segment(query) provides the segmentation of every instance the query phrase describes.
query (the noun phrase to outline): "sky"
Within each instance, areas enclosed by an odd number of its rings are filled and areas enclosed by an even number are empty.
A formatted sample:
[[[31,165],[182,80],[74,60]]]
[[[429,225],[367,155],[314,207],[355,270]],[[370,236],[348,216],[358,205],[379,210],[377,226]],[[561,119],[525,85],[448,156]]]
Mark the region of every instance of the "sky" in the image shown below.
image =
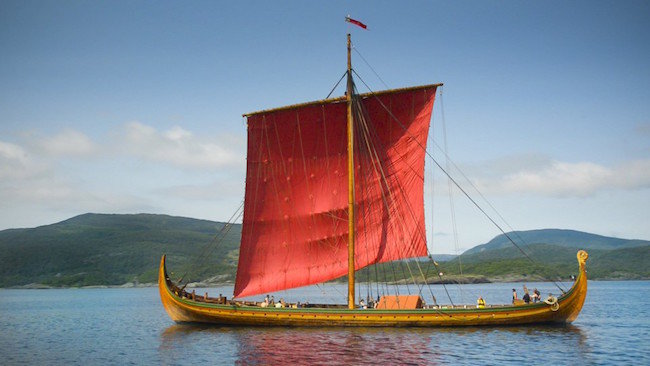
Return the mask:
[[[353,67],[373,90],[443,82],[444,86],[435,103],[429,150],[505,231],[550,228],[574,229],[609,236],[650,240],[650,3],[646,1],[416,1],[402,2],[380,1],[275,2],[259,1],[1,1],[0,7],[0,230],[52,224],[83,213],[156,213],[226,222],[244,200],[246,129],[242,113],[325,98],[346,69],[345,33],[353,33]],[[430,250],[434,253],[456,253],[488,241],[500,232],[428,163],[425,202]],[[343,22],[347,14],[369,25],[367,31]],[[333,95],[343,95],[340,86]]]

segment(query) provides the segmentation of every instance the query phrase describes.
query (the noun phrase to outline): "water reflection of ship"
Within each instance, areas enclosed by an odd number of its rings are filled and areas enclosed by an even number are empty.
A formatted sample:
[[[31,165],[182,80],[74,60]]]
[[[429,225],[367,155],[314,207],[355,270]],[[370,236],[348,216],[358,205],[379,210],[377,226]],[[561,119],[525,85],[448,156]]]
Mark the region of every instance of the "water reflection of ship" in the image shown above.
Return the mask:
[[[180,350],[197,347],[196,341],[199,337],[204,347],[201,351],[213,356],[219,352],[219,360],[243,364],[310,364],[315,365],[400,364],[426,365],[452,362],[460,356],[466,361],[484,362],[488,350],[493,355],[515,361],[520,358],[522,362],[531,355],[521,354],[516,347],[520,340],[552,346],[555,352],[568,353],[583,360],[590,352],[584,331],[579,326],[567,325],[518,326],[495,328],[477,327],[455,328],[353,328],[217,327],[197,325],[177,324],[169,327],[161,335],[160,358],[172,362],[179,361],[183,354]],[[500,340],[509,344],[497,350],[492,346]],[[544,354],[538,354],[539,361],[543,360]]]
[[[361,328],[357,329],[289,329],[275,328],[271,330],[257,329],[248,332],[239,334],[238,351],[239,360],[244,364],[275,364],[294,361],[300,364],[335,364],[348,365],[371,364],[411,364],[418,365],[427,364],[435,361],[435,355],[424,351],[428,350],[428,337],[422,335],[421,332],[390,328],[382,329]]]
[[[240,328],[230,327],[219,328],[197,325],[177,324],[169,327],[161,334],[161,342],[159,350],[162,354],[161,358],[172,362],[180,357],[179,350],[185,349],[195,343],[197,334],[203,339],[210,338],[208,343],[220,348],[230,344],[232,348],[230,357],[223,355],[227,359],[234,356],[239,364],[285,364],[289,363],[318,365],[327,364],[353,365],[374,363],[409,364],[419,365],[437,363],[435,354],[428,349],[429,337],[432,333],[424,329],[364,328],[293,328],[273,327],[269,328],[249,327]]]

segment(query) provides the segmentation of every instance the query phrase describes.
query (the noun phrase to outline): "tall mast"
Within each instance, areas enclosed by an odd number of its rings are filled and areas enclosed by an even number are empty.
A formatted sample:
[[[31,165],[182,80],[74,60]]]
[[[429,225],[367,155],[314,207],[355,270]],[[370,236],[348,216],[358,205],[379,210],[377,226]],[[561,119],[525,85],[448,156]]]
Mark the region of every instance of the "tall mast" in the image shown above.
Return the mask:
[[[347,104],[347,128],[348,150],[348,229],[349,236],[348,245],[348,305],[349,309],[355,309],[355,263],[354,258],[355,236],[355,221],[354,210],[355,194],[354,189],[355,185],[354,180],[354,132],[352,108],[352,104],[353,84],[351,72],[351,36],[348,32],[347,37],[347,90],[346,94]]]

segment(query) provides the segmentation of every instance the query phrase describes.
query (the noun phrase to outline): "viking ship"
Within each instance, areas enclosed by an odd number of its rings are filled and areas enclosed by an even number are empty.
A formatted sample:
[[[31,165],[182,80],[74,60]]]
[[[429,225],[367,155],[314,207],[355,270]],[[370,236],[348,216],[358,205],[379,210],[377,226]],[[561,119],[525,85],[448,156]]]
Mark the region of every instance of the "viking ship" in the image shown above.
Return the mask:
[[[246,180],[242,231],[237,274],[232,298],[199,295],[172,281],[168,274],[164,254],[160,262],[158,283],[162,304],[173,321],[229,325],[314,326],[464,326],[573,322],[581,311],[587,292],[586,261],[589,255],[582,250],[577,253],[579,272],[571,288],[557,297],[550,296],[544,302],[481,306],[445,306],[424,303],[420,295],[382,295],[374,306],[360,306],[355,300],[355,272],[372,265],[428,256],[424,214],[424,172],[427,138],[436,91],[442,83],[360,94],[356,90],[351,63],[351,40],[347,36],[347,88],[344,96],[245,114],[248,133]],[[347,276],[348,285],[347,304],[283,304],[271,307],[266,302],[246,301],[241,298],[326,282]]]

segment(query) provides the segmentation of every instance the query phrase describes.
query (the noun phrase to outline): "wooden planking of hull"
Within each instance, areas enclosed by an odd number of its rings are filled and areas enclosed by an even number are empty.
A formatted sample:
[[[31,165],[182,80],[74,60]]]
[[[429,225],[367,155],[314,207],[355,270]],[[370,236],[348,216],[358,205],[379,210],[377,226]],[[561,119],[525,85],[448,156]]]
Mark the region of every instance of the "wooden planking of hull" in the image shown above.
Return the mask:
[[[201,296],[196,296],[182,291],[172,283],[166,273],[165,256],[162,257],[159,272],[159,290],[163,306],[174,322],[211,323],[221,325],[272,326],[341,326],[364,327],[399,326],[437,327],[456,326],[487,326],[556,323],[568,323],[575,320],[582,308],[587,292],[587,281],[585,263],[588,257],[588,253],[582,250],[577,253],[579,268],[579,274],[571,289],[558,298],[554,304],[549,304],[543,301],[526,305],[486,307],[482,309],[474,308],[436,308],[391,310],[381,309],[317,308],[266,308],[237,301],[229,301],[224,304],[208,302]]]

